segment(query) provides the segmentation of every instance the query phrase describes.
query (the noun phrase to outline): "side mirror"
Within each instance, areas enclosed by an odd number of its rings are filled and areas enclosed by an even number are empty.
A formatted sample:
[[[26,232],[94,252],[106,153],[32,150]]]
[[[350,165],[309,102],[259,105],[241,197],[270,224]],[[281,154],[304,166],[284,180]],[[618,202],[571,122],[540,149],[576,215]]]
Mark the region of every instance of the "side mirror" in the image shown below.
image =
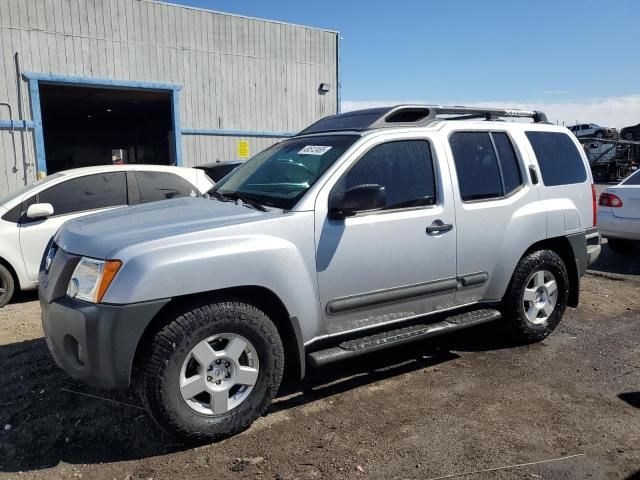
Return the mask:
[[[27,211],[26,216],[32,220],[46,218],[54,214],[54,210],[53,206],[49,203],[37,203],[29,206]]]
[[[351,188],[345,192],[342,196],[337,198],[330,202],[329,209],[329,217],[335,219],[341,219],[346,217],[353,216],[360,212],[379,210],[386,206],[386,192],[385,187],[377,184],[368,184],[366,185],[359,185]]]

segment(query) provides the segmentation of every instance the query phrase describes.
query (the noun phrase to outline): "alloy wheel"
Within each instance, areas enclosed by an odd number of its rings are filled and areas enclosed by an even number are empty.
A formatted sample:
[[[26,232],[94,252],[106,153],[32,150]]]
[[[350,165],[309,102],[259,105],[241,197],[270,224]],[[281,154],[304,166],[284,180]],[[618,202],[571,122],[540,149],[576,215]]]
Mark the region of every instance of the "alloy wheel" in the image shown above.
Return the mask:
[[[535,272],[530,276],[525,289],[522,302],[523,306],[523,310],[528,321],[536,326],[545,323],[554,311],[558,298],[558,287],[555,276],[549,270],[541,270]]]
[[[221,333],[199,342],[189,353],[183,363],[180,375],[180,392],[185,402],[192,410],[205,415],[222,415],[236,408],[249,397],[258,379],[259,371],[259,363],[257,351],[250,341],[240,335],[232,333]]]

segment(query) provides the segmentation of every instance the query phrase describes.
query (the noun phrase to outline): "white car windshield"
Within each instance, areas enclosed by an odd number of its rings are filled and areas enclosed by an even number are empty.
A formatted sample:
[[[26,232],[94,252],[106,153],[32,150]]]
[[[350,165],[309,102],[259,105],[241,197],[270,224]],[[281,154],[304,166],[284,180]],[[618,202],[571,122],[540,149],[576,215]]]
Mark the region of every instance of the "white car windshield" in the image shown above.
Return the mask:
[[[29,185],[22,187],[16,191],[0,199],[0,205],[6,204],[18,198],[28,192],[35,187],[48,183],[51,181],[56,179],[63,175],[62,173],[56,173],[48,176]]]

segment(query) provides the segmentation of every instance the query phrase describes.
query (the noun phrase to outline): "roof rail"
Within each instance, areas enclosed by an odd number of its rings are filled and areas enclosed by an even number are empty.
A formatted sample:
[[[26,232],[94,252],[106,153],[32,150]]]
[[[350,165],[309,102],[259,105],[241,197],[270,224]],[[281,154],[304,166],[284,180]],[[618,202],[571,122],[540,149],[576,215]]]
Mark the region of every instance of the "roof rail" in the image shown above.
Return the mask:
[[[406,105],[400,105],[391,107],[383,107],[349,112],[342,114],[325,117],[300,132],[302,134],[347,130],[361,131],[389,127],[405,127],[425,126],[439,120],[466,120],[475,119],[496,120],[500,118],[530,118],[537,123],[547,123],[547,117],[543,112],[512,109],[494,109],[458,106]]]

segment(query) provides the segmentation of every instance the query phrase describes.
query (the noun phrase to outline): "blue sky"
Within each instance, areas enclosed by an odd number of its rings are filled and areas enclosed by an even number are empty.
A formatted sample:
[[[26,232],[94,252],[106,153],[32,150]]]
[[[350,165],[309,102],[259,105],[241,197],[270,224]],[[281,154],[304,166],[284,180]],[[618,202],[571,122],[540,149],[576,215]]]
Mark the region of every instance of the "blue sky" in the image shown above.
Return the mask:
[[[342,36],[343,98],[346,108],[407,101],[441,103],[545,107],[557,119],[572,124],[575,120],[608,123],[617,126],[640,121],[640,0],[535,0],[440,0],[436,1],[404,0],[322,0],[173,0],[173,2],[221,11],[339,30]]]

